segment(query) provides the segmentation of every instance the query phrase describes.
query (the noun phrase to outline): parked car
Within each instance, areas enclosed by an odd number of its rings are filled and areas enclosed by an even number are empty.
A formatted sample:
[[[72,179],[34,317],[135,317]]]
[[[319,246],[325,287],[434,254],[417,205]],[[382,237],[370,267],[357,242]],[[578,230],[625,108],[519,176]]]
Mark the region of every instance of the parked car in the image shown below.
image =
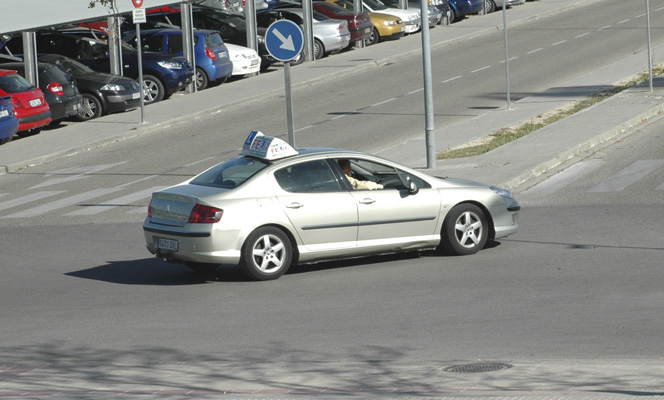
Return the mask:
[[[365,40],[365,45],[372,45],[387,40],[394,40],[405,36],[406,26],[402,19],[393,15],[389,14],[374,12],[369,12],[370,20],[373,25],[370,37]],[[350,0],[336,0],[330,3],[345,9],[352,13],[354,12],[354,3]]]
[[[400,18],[395,16],[381,13],[371,12],[370,14],[370,18],[374,26],[370,38],[365,41],[366,46],[376,44],[382,41],[399,39],[405,35],[405,24]]]
[[[226,46],[233,65],[233,69],[232,76],[242,76],[254,74],[260,72],[260,68],[261,60],[258,54],[255,50],[242,46],[227,43]]]
[[[19,123],[17,134],[20,136],[26,136],[39,133],[44,126],[48,125],[51,121],[51,112],[42,91],[34,86],[18,74],[16,70],[0,69],[0,97],[11,96],[14,110]]]
[[[38,56],[39,61],[46,62],[54,65],[70,75],[76,80],[78,88],[82,96],[82,104],[76,119],[84,121],[112,113],[125,111],[139,107],[141,92],[139,84],[133,79],[113,74],[97,72],[71,58],[55,54],[48,54]]]
[[[76,60],[96,71],[110,73],[109,49],[107,43],[107,34],[103,32],[86,28],[71,28],[55,31],[40,31],[36,33],[36,44],[38,53],[59,54]],[[144,100],[146,104],[157,102],[169,97],[175,92],[181,90],[188,84],[192,82],[194,71],[190,63],[183,57],[163,53],[143,52],[142,56],[143,84]],[[137,80],[139,72],[137,50],[126,43],[122,43],[122,53],[123,75]],[[23,52],[21,35],[12,38],[6,45],[15,54]]]
[[[232,74],[233,66],[228,56],[228,51],[219,33],[215,31],[197,29],[192,32],[194,37],[195,79],[197,89],[202,90],[211,85],[222,83]],[[157,52],[174,54],[179,56],[183,56],[183,38],[181,29],[153,29],[141,31],[141,48],[145,51]],[[123,40],[137,48],[136,34],[133,30],[123,35]]]
[[[363,0],[363,8],[371,12],[378,12],[393,15],[401,18],[405,25],[405,33],[409,34],[417,32],[421,27],[421,18],[419,10],[407,10],[387,7],[386,5],[379,0]],[[352,11],[354,9],[352,1],[344,0],[326,0],[335,3]]]
[[[202,8],[193,8],[192,15],[194,28],[213,30],[219,32],[224,42],[247,47],[247,42],[246,23],[244,15],[218,9]],[[180,9],[168,7],[163,7],[156,9],[148,10],[147,15],[148,23],[153,26],[160,27],[182,27]],[[261,58],[261,71],[265,71],[272,65],[273,61],[264,43],[264,37],[265,29],[259,28],[257,34],[257,51]]]
[[[359,41],[366,41],[370,38],[373,27],[370,16],[370,12],[364,11],[356,16],[353,12],[338,5],[327,1],[313,1],[312,6],[313,10],[331,19],[340,19],[348,21],[348,26],[351,36],[350,40],[351,45]],[[283,3],[273,8],[291,8],[295,6],[301,6],[301,3]]]
[[[39,87],[42,91],[51,111],[51,125],[57,125],[67,118],[78,115],[81,108],[82,100],[82,96],[79,91],[76,83],[72,76],[52,64],[39,61],[37,70],[38,74]],[[22,62],[13,62],[11,63],[5,63],[0,65],[3,68],[16,70],[21,76],[25,77],[25,64]]]
[[[449,4],[451,9],[450,23],[458,22],[463,19],[468,15],[472,15],[477,14],[483,9],[483,0],[449,0]]]
[[[315,11],[313,12],[314,56],[315,59],[320,59],[325,55],[342,50],[350,45],[350,33],[348,29],[348,22],[345,20],[331,19]],[[302,8],[281,8],[258,11],[256,17],[258,26],[267,29],[274,22],[283,19],[289,20],[301,26],[304,22]],[[295,59],[292,63],[298,63],[299,59]]]
[[[515,5],[523,4],[525,0],[484,0],[485,3],[484,7],[487,14],[495,11],[500,8],[501,10],[505,5],[506,9]]]
[[[4,144],[12,140],[14,135],[16,134],[18,130],[19,122],[14,111],[12,96],[2,96],[0,99],[0,145]]]
[[[286,272],[291,264],[349,257],[437,248],[442,252],[455,255],[469,255],[479,252],[488,241],[515,233],[520,205],[509,191],[484,184],[450,178],[435,177],[382,158],[354,151],[316,148],[295,149],[283,141],[254,131],[245,140],[240,156],[221,163],[182,183],[153,193],[143,227],[147,250],[161,259],[185,265],[195,270],[209,271],[221,264],[238,265],[249,278],[259,280],[276,279]]]
[[[430,27],[434,27],[439,24],[440,24],[443,16],[443,12],[434,4],[433,0],[428,0],[428,19]],[[407,3],[407,9],[420,11],[420,16],[421,14],[420,0],[409,0]],[[381,0],[385,5],[391,8],[395,8],[400,9],[401,7],[400,0]]]

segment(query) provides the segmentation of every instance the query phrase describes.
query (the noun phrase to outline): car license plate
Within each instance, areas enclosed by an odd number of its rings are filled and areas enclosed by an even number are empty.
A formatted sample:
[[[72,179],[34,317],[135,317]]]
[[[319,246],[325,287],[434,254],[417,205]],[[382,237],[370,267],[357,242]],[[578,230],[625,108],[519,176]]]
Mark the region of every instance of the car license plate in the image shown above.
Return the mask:
[[[179,244],[177,240],[174,240],[162,238],[156,238],[156,247],[159,249],[167,250],[175,252],[177,252],[179,248]]]
[[[35,107],[40,105],[42,104],[41,99],[32,99],[34,100],[30,100],[29,103],[31,107]]]
[[[401,30],[401,32],[404,32],[405,31],[405,27],[402,27]]]
[[[0,110],[0,117],[5,117],[9,116],[9,114],[8,110]]]
[[[140,92],[139,92],[132,94],[132,99],[139,99],[140,97]]]
[[[258,64],[259,62],[259,60],[257,59],[253,59],[252,61],[251,59],[251,64],[252,66]]]
[[[221,58],[225,58],[226,56],[226,52],[222,52],[224,51],[220,52],[219,51],[218,56]]]
[[[365,33],[370,33],[371,29],[370,28],[366,28],[365,31]]]

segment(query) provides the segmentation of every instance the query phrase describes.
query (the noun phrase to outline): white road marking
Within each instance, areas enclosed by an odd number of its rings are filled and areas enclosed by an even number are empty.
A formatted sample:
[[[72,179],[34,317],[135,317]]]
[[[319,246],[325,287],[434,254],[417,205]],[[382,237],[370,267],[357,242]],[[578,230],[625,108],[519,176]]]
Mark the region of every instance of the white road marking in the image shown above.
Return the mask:
[[[523,192],[523,194],[528,194],[545,195],[550,194],[566,186],[605,163],[603,160],[591,160],[577,163],[546,180]]]
[[[43,191],[41,192],[37,192],[24,196],[14,199],[5,201],[0,203],[0,210],[11,208],[20,205],[22,205],[51,196],[62,193],[67,191]]]
[[[652,172],[657,168],[664,165],[664,160],[640,160],[635,162],[626,168],[611,177],[604,182],[590,189],[589,191],[602,193],[611,192],[617,192],[623,190]]]
[[[37,207],[31,208],[12,214],[1,217],[3,218],[26,218],[38,216],[43,214],[88,200],[115,192],[121,190],[121,188],[105,188],[103,189],[97,189],[82,193],[49,203],[43,204]]]
[[[153,192],[163,189],[166,186],[158,186],[135,192],[94,206],[86,206],[81,209],[63,215],[68,216],[93,215],[121,206],[127,205],[136,201],[149,198],[151,197]]]

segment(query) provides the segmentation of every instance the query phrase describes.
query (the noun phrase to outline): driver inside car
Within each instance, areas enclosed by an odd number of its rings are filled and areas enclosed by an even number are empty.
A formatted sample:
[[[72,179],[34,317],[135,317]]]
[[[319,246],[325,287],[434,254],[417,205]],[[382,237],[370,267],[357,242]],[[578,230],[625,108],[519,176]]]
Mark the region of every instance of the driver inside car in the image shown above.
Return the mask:
[[[339,165],[342,169],[348,180],[354,189],[360,190],[363,189],[370,190],[383,189],[383,185],[370,181],[354,179],[351,175],[351,165],[350,160],[346,159],[341,159],[337,161]]]

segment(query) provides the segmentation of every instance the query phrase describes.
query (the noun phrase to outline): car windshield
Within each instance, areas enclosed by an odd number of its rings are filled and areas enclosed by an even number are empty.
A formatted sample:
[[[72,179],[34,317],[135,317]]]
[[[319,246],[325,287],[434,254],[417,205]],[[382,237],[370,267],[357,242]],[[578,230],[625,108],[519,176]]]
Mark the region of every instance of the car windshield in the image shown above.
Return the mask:
[[[264,161],[250,157],[238,157],[222,163],[207,170],[193,179],[190,184],[230,189],[238,186],[268,166],[269,164]]]
[[[365,4],[373,10],[384,10],[388,8],[385,4],[378,0],[364,0]]]
[[[26,80],[20,76],[16,74],[10,74],[8,75],[0,76],[0,89],[8,93],[19,93],[35,89],[35,87]]]

